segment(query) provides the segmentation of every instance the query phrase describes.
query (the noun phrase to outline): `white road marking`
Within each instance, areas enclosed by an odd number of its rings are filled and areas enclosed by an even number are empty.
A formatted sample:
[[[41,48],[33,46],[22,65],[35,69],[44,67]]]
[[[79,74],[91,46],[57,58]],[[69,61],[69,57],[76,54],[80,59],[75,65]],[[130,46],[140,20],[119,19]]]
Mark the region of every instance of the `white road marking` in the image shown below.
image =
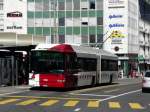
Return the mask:
[[[81,110],[81,108],[78,108],[74,110],[76,112]]]
[[[109,93],[119,91],[121,89],[112,89],[114,90],[109,90],[103,92],[105,93]]]
[[[112,95],[103,95],[91,94],[79,94],[71,93],[69,94],[73,95],[86,96],[114,96]]]
[[[79,93],[91,91],[97,90],[101,90],[106,88],[117,87],[121,86],[132,85],[133,83],[132,84],[126,83],[124,84],[117,84],[111,85],[101,86],[89,88],[87,88],[79,90],[74,90],[70,93]],[[138,84],[139,82],[135,83],[133,84]]]
[[[125,93],[113,96],[103,99],[98,100],[99,102],[100,100],[100,102],[109,100],[115,98],[122,96],[128,95],[134,93],[141,91],[141,89],[133,91],[132,91]]]
[[[91,88],[87,88],[79,90],[74,90],[70,93],[77,93],[78,94],[79,93],[91,91],[97,90],[101,90],[107,88],[116,87],[126,85],[130,85],[128,84],[117,84],[113,85],[101,86]]]
[[[13,94],[26,92],[30,90],[26,90],[22,91],[12,92],[0,94],[0,96],[9,95]]]

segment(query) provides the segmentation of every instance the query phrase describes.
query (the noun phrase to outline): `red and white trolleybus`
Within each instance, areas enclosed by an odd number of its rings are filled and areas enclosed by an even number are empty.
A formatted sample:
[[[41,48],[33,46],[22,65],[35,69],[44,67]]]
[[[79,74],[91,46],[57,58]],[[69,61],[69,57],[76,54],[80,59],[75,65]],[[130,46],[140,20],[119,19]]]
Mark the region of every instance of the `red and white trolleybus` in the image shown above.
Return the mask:
[[[35,49],[31,51],[31,68],[30,66],[31,71],[29,74],[29,85],[33,87],[47,87],[66,88],[77,87],[81,86],[92,85],[103,83],[111,83],[117,79],[118,75],[118,58],[117,56],[113,54],[103,50],[90,47],[78,46],[66,44],[48,44],[42,45],[38,45]]]

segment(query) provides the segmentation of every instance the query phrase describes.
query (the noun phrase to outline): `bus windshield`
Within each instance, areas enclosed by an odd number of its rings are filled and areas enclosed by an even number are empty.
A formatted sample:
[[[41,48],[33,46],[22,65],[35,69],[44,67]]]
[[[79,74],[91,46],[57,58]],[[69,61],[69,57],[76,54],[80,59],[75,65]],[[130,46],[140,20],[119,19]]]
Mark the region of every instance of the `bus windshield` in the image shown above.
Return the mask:
[[[64,71],[64,54],[56,52],[42,51],[32,51],[31,54],[31,71],[34,71],[36,73],[63,73]]]

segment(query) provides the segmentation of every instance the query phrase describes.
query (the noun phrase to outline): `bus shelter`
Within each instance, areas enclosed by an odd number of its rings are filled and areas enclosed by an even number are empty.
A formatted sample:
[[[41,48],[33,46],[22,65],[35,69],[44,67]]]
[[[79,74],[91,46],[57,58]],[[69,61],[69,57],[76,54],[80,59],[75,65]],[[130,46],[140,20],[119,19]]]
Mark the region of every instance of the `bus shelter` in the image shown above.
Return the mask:
[[[0,86],[10,86],[26,84],[28,83],[28,78],[29,68],[30,70],[29,65],[29,57],[31,49],[32,49],[36,46],[34,45],[29,45],[27,46],[20,46],[4,47],[0,47]]]

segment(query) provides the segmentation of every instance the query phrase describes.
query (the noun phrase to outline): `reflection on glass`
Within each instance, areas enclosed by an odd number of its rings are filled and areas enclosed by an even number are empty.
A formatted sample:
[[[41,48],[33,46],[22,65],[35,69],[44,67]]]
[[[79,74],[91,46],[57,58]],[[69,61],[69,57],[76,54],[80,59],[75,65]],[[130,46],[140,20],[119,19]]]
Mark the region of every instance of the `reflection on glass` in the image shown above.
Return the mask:
[[[32,70],[36,73],[63,73],[64,71],[64,55],[61,53],[54,52],[42,51],[33,51],[31,54],[31,70]]]

